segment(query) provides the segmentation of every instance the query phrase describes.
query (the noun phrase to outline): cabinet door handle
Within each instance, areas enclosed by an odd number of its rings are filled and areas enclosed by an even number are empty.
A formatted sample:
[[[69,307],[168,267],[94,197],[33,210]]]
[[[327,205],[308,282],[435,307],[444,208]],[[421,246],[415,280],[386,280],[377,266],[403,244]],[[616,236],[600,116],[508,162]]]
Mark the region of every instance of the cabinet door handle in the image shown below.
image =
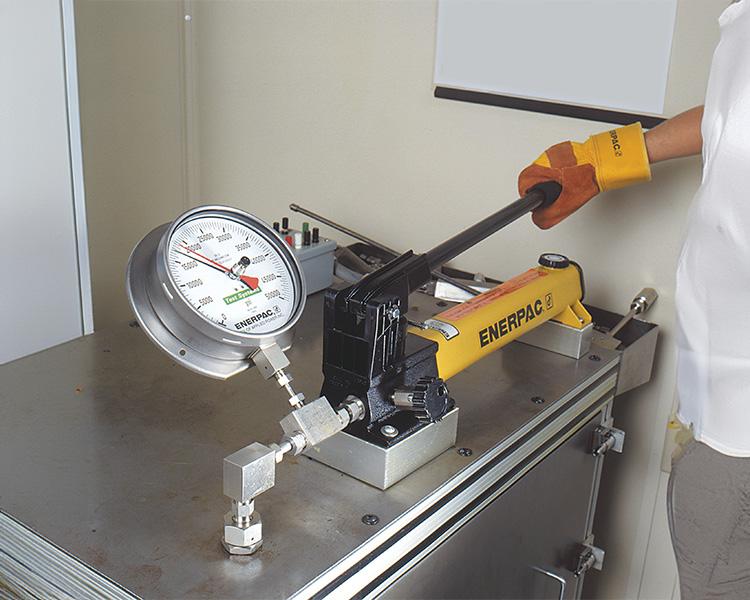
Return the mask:
[[[560,587],[559,596],[559,600],[565,600],[565,595],[567,583],[566,579],[560,575],[548,569],[543,568],[536,566],[531,567],[536,571],[554,580],[558,583]]]

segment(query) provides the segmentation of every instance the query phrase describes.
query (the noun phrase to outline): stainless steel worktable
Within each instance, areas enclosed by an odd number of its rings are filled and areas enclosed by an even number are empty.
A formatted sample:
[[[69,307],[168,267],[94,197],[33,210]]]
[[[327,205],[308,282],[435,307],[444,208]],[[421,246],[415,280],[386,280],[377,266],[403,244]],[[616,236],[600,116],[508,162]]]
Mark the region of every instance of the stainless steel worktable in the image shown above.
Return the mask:
[[[577,388],[611,370],[619,358],[615,351],[597,349],[598,360],[575,360],[515,342],[450,380],[449,387],[460,409],[457,447],[471,448],[473,455],[466,457],[451,449],[386,491],[376,489],[305,457],[286,459],[278,466],[276,486],[255,501],[264,521],[264,545],[256,556],[229,558],[220,545],[222,519],[229,502],[222,494],[222,457],[254,441],[273,442],[281,435],[278,422],[289,408],[284,395],[252,369],[224,383],[204,378],[175,365],[155,348],[139,328],[125,323],[0,367],[0,507],[2,511],[135,594],[150,597],[287,597],[299,590],[454,476],[543,413],[572,397]],[[310,297],[289,356],[297,387],[314,399],[321,385],[322,294]],[[437,310],[432,299],[416,293],[413,297],[413,316],[423,319]],[[14,561],[6,539],[0,538],[0,554]],[[362,515],[375,514],[381,518],[375,527],[362,522]],[[44,571],[44,565],[29,564],[24,567]],[[546,399],[542,404],[531,401],[532,396]]]

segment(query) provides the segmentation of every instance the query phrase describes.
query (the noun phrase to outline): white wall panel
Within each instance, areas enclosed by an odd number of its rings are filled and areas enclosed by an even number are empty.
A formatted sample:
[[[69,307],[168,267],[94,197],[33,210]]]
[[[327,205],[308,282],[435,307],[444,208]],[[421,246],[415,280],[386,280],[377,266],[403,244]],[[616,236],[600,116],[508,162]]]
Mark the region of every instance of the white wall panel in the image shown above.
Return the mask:
[[[85,259],[80,263],[78,235],[86,231],[77,227],[74,202],[64,44],[61,6],[58,0],[1,0],[0,5],[0,119],[2,130],[0,137],[0,363],[67,341],[90,330],[88,297],[83,293],[79,266],[87,267]]]

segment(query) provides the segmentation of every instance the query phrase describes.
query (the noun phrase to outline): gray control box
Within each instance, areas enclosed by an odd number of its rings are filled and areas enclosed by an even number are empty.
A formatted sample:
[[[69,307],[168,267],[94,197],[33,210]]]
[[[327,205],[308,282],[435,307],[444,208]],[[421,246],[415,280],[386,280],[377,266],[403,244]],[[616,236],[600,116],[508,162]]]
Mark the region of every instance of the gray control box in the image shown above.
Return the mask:
[[[299,261],[305,277],[308,295],[330,287],[333,281],[334,263],[334,255],[337,245],[336,241],[321,237],[319,242],[297,248],[291,247]],[[288,235],[294,236],[294,231],[290,230]]]

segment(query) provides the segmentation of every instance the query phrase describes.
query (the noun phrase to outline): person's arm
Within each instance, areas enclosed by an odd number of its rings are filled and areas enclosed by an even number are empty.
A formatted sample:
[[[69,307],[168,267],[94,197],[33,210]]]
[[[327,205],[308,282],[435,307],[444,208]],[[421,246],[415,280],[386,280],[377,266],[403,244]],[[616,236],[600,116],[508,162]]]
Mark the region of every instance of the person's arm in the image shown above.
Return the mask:
[[[666,121],[648,132],[644,132],[639,122],[594,135],[584,142],[562,142],[547,149],[536,161],[521,172],[518,181],[519,194],[524,195],[535,185],[547,181],[556,181],[563,187],[559,197],[552,205],[533,210],[532,217],[534,223],[542,229],[550,228],[560,222],[601,192],[616,189],[651,179],[651,164],[669,159],[699,154],[702,146],[701,122],[704,107],[697,107]]]
[[[696,155],[701,153],[702,147],[702,140],[701,123],[703,115],[704,107],[699,106],[682,113],[668,120],[647,132],[644,136],[649,160],[651,164],[670,159]]]

